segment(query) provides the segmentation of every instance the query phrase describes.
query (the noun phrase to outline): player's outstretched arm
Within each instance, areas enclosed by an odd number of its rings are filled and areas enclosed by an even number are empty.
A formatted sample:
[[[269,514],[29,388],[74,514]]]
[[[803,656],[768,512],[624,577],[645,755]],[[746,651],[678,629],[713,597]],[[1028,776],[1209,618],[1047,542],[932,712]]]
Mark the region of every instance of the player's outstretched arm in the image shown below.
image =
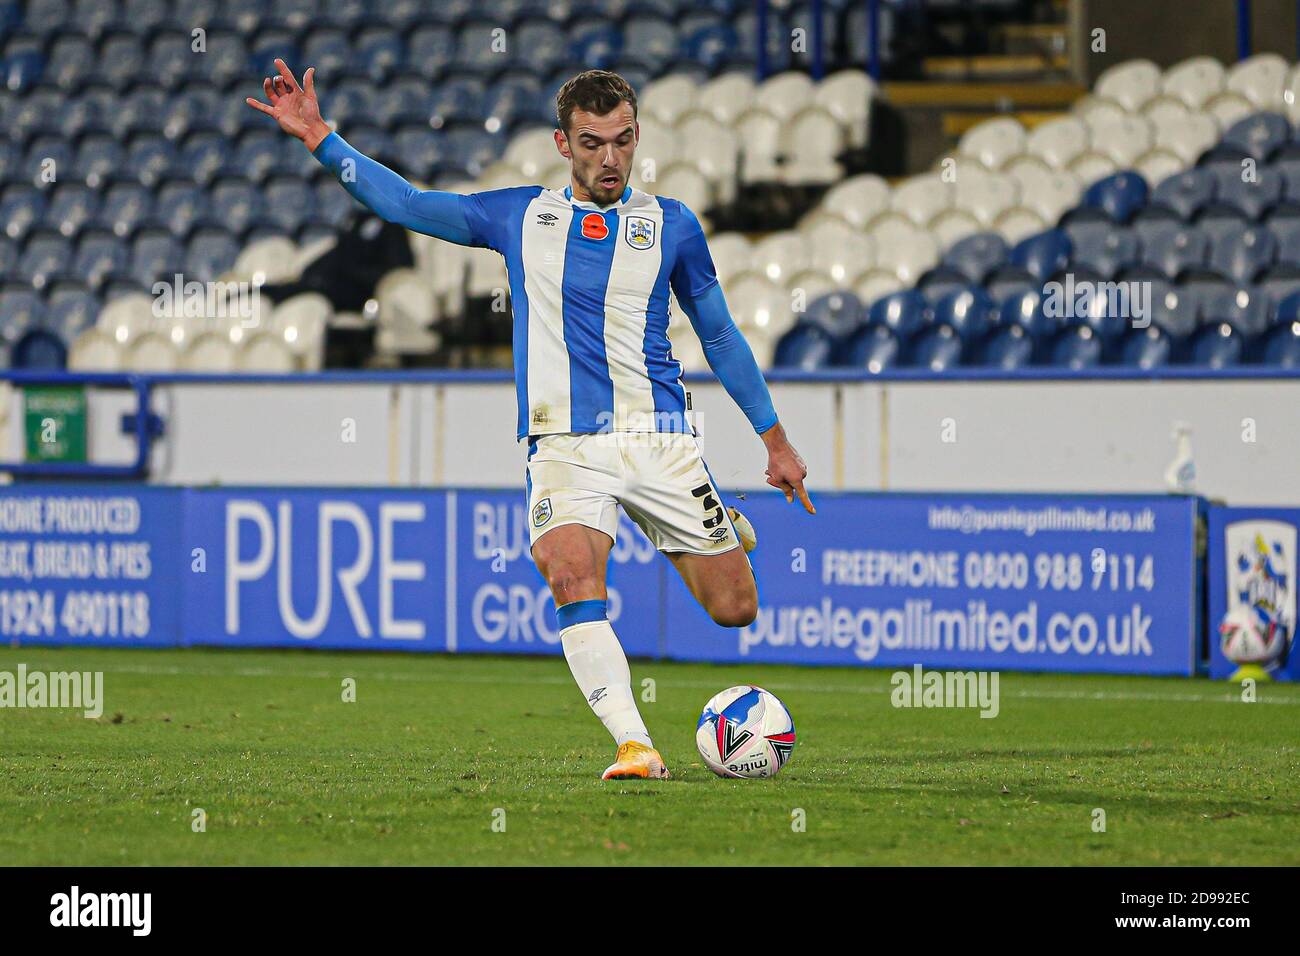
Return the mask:
[[[307,70],[301,87],[283,60],[275,59],[278,76],[264,79],[263,87],[268,103],[250,97],[245,100],[250,106],[276,119],[282,130],[301,140],[322,164],[331,170],[348,192],[382,218],[406,228],[462,245],[475,244],[458,194],[434,190],[420,190],[393,171],[358,152],[323,121],[314,87],[314,67]]]
[[[790,503],[797,496],[809,514],[816,512],[804,486],[807,470],[805,463],[789,441],[773,406],[768,388],[748,343],[730,315],[721,286],[716,283],[698,296],[685,295],[678,290],[678,301],[689,318],[701,342],[706,359],[724,388],[745,414],[763,441],[768,451],[767,483],[781,490]]]

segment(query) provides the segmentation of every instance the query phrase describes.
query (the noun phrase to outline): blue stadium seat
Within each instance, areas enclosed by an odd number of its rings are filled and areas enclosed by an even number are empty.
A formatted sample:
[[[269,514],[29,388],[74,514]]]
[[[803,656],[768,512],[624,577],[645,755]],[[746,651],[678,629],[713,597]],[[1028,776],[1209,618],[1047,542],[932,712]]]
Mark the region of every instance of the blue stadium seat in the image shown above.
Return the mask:
[[[96,217],[96,224],[120,237],[127,237],[152,215],[154,204],[154,191],[139,183],[124,182],[110,185]]]
[[[1216,198],[1202,209],[1202,219],[1230,216],[1237,214],[1251,220],[1259,220],[1281,202],[1283,192],[1283,179],[1280,171],[1273,167],[1263,165],[1256,167],[1253,181],[1243,181],[1243,170],[1239,163],[1211,165],[1207,167],[1217,180]]]
[[[65,103],[65,98],[62,92],[47,88],[38,88],[25,94],[6,113],[6,136],[14,141],[27,140],[33,136],[42,134],[61,135],[60,115]]]
[[[195,231],[188,242],[185,260],[185,273],[187,278],[206,282],[213,281],[233,267],[239,252],[239,244],[225,229],[202,228]]]
[[[457,70],[473,74],[486,75],[493,74],[511,65],[518,58],[527,58],[527,50],[518,48],[511,42],[512,38],[508,32],[503,32],[501,23],[495,20],[475,20],[461,25],[456,36],[456,49],[455,66]]]
[[[980,353],[981,365],[1008,370],[1014,370],[1030,366],[1033,362],[1036,352],[1034,339],[1019,324],[997,329],[986,341]]]
[[[923,367],[935,372],[943,372],[957,367],[962,364],[963,352],[963,342],[961,337],[954,329],[947,325],[939,325],[926,330],[916,337],[907,350],[907,365],[914,367]]]
[[[43,186],[51,173],[57,177],[59,170],[67,172],[72,170],[75,153],[72,145],[57,136],[42,135],[31,140],[28,145],[23,166],[32,178],[28,181],[40,182]]]
[[[12,278],[17,266],[18,254],[18,244],[0,234],[0,283]]]
[[[148,48],[147,58],[150,65],[151,74],[168,89],[173,89],[192,76],[196,59],[202,58],[195,55],[189,30],[180,34],[164,34],[154,37]]]
[[[0,230],[11,239],[21,239],[42,219],[47,201],[43,192],[34,186],[14,184],[6,187],[0,195]]]
[[[792,57],[790,35],[784,27],[781,16],[769,15],[767,23],[766,51],[769,70],[774,73],[789,69]],[[733,18],[732,22],[737,35],[736,55],[728,62],[737,66],[753,64],[759,38],[757,15],[753,9],[745,9],[743,13]],[[857,30],[850,29],[847,34],[851,37],[857,37]],[[856,62],[865,62],[865,54],[860,60],[854,55]],[[865,36],[867,32],[864,28],[861,35]]]
[[[1138,260],[1139,242],[1136,234],[1130,230],[1108,223],[1081,221],[1068,224],[1064,227],[1071,241],[1073,264],[1092,270],[1105,279],[1111,279],[1119,272],[1136,264]]]
[[[260,216],[263,206],[263,197],[253,185],[244,178],[235,176],[224,176],[213,181],[209,188],[211,208],[222,223],[233,233],[242,233]],[[313,195],[312,205],[317,201]],[[335,184],[339,191],[343,190]]]
[[[1247,286],[1217,285],[1206,284],[1201,296],[1201,323],[1216,325],[1227,322],[1234,330],[1248,339],[1262,334],[1270,324],[1270,308],[1266,297],[1253,288]]]
[[[169,8],[168,0],[124,0],[122,16],[117,22],[120,27],[142,34],[151,34],[166,22]]]
[[[42,5],[34,2],[29,4],[25,24],[26,28],[38,33],[46,33],[62,28],[68,22],[76,23],[79,32],[90,38],[98,38],[118,24],[121,18],[121,12],[117,4],[107,4],[99,0],[77,0],[70,12],[58,9],[59,4],[43,4],[50,9],[49,14],[52,21],[48,29],[40,24],[41,14],[33,15],[37,7]]]
[[[1153,325],[1144,329],[1134,329],[1124,338],[1120,348],[1119,362],[1124,365],[1147,369],[1157,368],[1170,364],[1173,357],[1173,341],[1159,326]]]
[[[870,324],[883,326],[889,328],[901,342],[905,343],[929,322],[929,306],[924,296],[916,290],[912,289],[891,293],[876,300],[870,307],[868,313],[868,320]]]
[[[70,241],[59,233],[47,230],[34,231],[27,239],[17,267],[18,275],[35,289],[43,289],[56,278],[69,273],[72,262],[72,247]]]
[[[427,83],[416,76],[406,75],[382,86],[377,90],[374,100],[372,119],[379,124],[390,129],[402,123],[419,123],[427,126],[430,115],[430,96]]]
[[[287,158],[285,146],[289,141],[277,130],[272,130],[247,132],[241,136],[233,154],[229,156],[220,172],[229,175],[241,176],[256,184],[282,169],[283,162]]]
[[[188,136],[176,154],[169,170],[176,176],[187,177],[197,183],[208,183],[219,174],[228,170],[233,154],[229,139],[217,133],[199,132]],[[275,142],[274,135],[268,133],[265,142]]]
[[[327,7],[328,3],[321,3],[317,0],[278,0],[275,4],[266,6],[263,23],[267,26],[296,31],[301,30],[309,24],[318,12],[318,5]]]
[[[342,228],[352,216],[361,211],[363,207],[348,194],[339,183],[330,178],[319,181],[313,189],[315,200],[312,212],[315,219]]]
[[[1190,360],[1191,364],[1213,368],[1222,368],[1241,364],[1244,354],[1244,337],[1227,322],[1210,325],[1198,332],[1191,342]]]
[[[204,56],[196,58],[195,70],[214,83],[225,85],[237,79],[248,80],[251,54],[242,36],[232,31],[215,29],[209,32],[207,39],[207,51]],[[245,113],[253,113],[238,97],[236,101],[243,107]],[[269,76],[268,72],[253,73],[254,77]],[[260,79],[253,79],[253,85],[260,90]],[[255,95],[251,90],[248,95]]]
[[[294,33],[282,30],[265,30],[257,33],[252,39],[249,54],[249,61],[246,68],[253,76],[264,77],[274,77],[279,73],[274,61],[278,58],[300,73],[300,68],[294,66],[303,60],[296,44]]]
[[[569,53],[575,66],[579,66],[584,69],[607,69],[622,50],[622,36],[617,28],[600,23],[580,25],[570,30]]]
[[[429,120],[435,129],[458,122],[482,124],[484,116],[484,105],[486,98],[486,87],[482,80],[467,76],[457,76],[439,85],[433,90],[427,105]]]
[[[1080,208],[1100,210],[1114,222],[1128,223],[1137,211],[1146,205],[1149,191],[1146,181],[1140,174],[1130,171],[1121,171],[1099,180],[1086,190]]]
[[[44,213],[43,222],[45,226],[54,230],[66,237],[73,237],[94,218],[99,206],[101,192],[87,186],[74,182],[66,182],[55,187]]]
[[[1072,248],[1068,234],[1063,229],[1053,228],[1026,238],[1017,243],[1010,251],[1009,260],[1012,265],[1023,269],[1039,281],[1045,281],[1049,276],[1066,268],[1072,254]]]
[[[97,188],[107,183],[108,179],[124,168],[126,161],[125,152],[120,143],[110,136],[101,134],[92,134],[82,138],[77,148],[71,169],[73,177],[89,186]]]
[[[1223,135],[1220,146],[1240,153],[1233,158],[1249,157],[1261,163],[1271,156],[1291,139],[1291,127],[1286,117],[1278,113],[1262,112],[1242,118],[1231,125]]]
[[[41,52],[35,48],[7,53],[0,64],[3,68],[3,86],[10,91],[22,91],[32,88],[41,78],[45,65],[45,59]]]
[[[71,342],[83,331],[93,325],[99,311],[99,301],[88,289],[70,285],[65,285],[51,291],[47,308],[46,323],[50,328],[55,330],[65,342]]]
[[[1006,262],[1009,250],[1006,242],[998,233],[985,232],[967,236],[952,245],[943,256],[942,263],[956,270],[965,276],[970,282],[981,283],[997,268]]]
[[[1261,364],[1291,368],[1300,368],[1300,322],[1295,322],[1275,328],[1264,341],[1260,356]]]
[[[898,365],[902,350],[899,340],[892,330],[885,326],[863,323],[845,339],[835,358],[835,364],[875,374]]]
[[[330,0],[323,11],[320,20],[333,28],[349,29],[360,26],[369,21],[371,14],[371,4],[366,0]]]
[[[209,87],[190,84],[181,88],[179,94],[168,100],[163,117],[162,132],[167,139],[174,141],[181,140],[190,133],[202,131],[222,131],[221,117],[223,98],[218,91]],[[245,112],[254,112],[245,108]]]
[[[265,204],[262,211],[262,218],[271,222],[287,233],[296,230],[305,220],[310,209],[313,196],[311,188],[300,176],[278,176],[267,179],[263,189]]]
[[[1035,341],[1044,341],[1061,329],[1061,319],[1047,316],[1044,308],[1042,291],[1037,288],[1029,288],[1007,296],[1000,302],[998,328],[1020,327]]]
[[[304,63],[315,67],[319,75],[335,76],[346,72],[351,61],[352,52],[346,31],[337,27],[316,28],[308,32],[302,44]]]
[[[167,279],[184,269],[183,248],[169,231],[155,228],[141,229],[132,242],[127,274],[139,285],[146,287],[161,279]]]
[[[1078,370],[1097,366],[1101,363],[1103,352],[1101,340],[1088,325],[1071,325],[1066,328],[1052,340],[1048,354],[1051,365]]]
[[[1253,225],[1228,229],[1219,234],[1213,241],[1208,262],[1209,267],[1227,279],[1240,283],[1249,282],[1275,261],[1277,250],[1277,240],[1266,227]]]
[[[354,77],[349,77],[323,93],[322,103],[323,116],[339,124],[340,129],[350,129],[352,123],[360,121],[371,122],[376,110],[377,91],[370,81]],[[264,123],[258,126],[263,129],[269,129]]]
[[[540,82],[534,77],[526,74],[514,73],[503,76],[488,86],[482,103],[485,130],[495,133],[500,130],[511,131],[518,127],[538,123],[549,123],[553,121],[553,104],[543,99]]]
[[[45,320],[46,309],[43,299],[34,291],[22,283],[8,283],[0,289],[0,334],[12,344],[27,330],[40,324]]]
[[[94,81],[112,86],[117,89],[124,89],[134,83],[137,77],[145,74],[148,68],[148,57],[142,39],[133,33],[115,32],[106,35],[100,43],[99,50],[94,66]]]
[[[409,178],[429,182],[435,178],[446,155],[442,137],[424,124],[401,127],[394,135],[394,155],[400,164],[402,173]]]
[[[498,158],[503,150],[503,144],[500,138],[486,132],[478,125],[470,127],[456,128],[445,133],[446,139],[447,159],[450,164],[472,178],[476,178],[493,162]]]
[[[83,84],[90,77],[95,59],[94,47],[87,38],[75,35],[58,37],[52,45],[43,76],[44,81],[66,90],[74,90]]]
[[[842,339],[859,324],[863,311],[863,305],[856,295],[849,291],[835,291],[817,297],[810,302],[801,321],[819,326],[836,339]]]
[[[1177,213],[1179,219],[1190,221],[1218,196],[1218,180],[1209,169],[1188,169],[1186,173],[1176,173],[1161,180],[1151,195],[1152,207],[1163,207]]]
[[[122,239],[107,231],[94,230],[83,233],[78,242],[71,271],[91,288],[98,288],[112,276],[124,274],[128,268],[128,248]]]
[[[568,58],[568,44],[564,31],[555,24],[545,20],[525,20],[513,32],[520,50],[526,51],[527,62],[532,65],[538,74],[548,74],[556,68],[565,64]]]
[[[152,224],[165,227],[177,238],[186,236],[200,220],[209,214],[209,198],[205,190],[185,180],[168,180],[159,187]]]
[[[1188,270],[1197,269],[1204,266],[1209,259],[1210,239],[1207,233],[1193,227],[1170,222],[1162,228],[1143,229],[1141,263],[1158,271],[1171,280]]]
[[[712,73],[718,70],[734,56],[739,44],[739,39],[735,30],[728,23],[706,23],[687,27],[684,23],[682,35],[682,52],[690,60],[699,64]]]
[[[635,15],[623,22],[623,49],[626,54],[634,56],[652,69],[662,69],[672,64],[678,52],[680,41],[678,31],[671,21],[657,16]]]
[[[799,322],[778,340],[774,355],[774,366],[780,368],[789,368],[805,370],[812,370],[824,367],[830,363],[834,347],[834,339],[820,326],[811,323]]]
[[[38,370],[60,370],[66,368],[67,346],[55,331],[42,327],[34,327],[19,337],[10,350],[10,363],[15,369]]]
[[[1194,333],[1200,322],[1200,304],[1199,297],[1182,286],[1176,286],[1171,283],[1153,282],[1151,290],[1152,324],[1160,328],[1176,342],[1186,339]]]
[[[944,264],[941,264],[926,271],[916,283],[916,288],[924,294],[928,302],[934,304],[950,292],[964,289],[972,285],[971,280],[963,273]]]
[[[936,302],[933,309],[933,322],[951,327],[968,343],[977,341],[989,331],[996,313],[996,306],[985,290],[977,285],[953,291],[945,295]]]

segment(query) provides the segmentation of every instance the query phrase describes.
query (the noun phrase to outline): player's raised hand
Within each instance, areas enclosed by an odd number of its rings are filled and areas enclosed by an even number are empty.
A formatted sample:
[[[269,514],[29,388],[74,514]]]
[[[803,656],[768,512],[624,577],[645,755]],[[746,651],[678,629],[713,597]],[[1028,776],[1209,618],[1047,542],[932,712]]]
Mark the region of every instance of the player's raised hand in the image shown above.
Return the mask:
[[[793,502],[796,494],[809,515],[816,512],[803,483],[807,475],[806,464],[787,439],[782,425],[778,423],[761,436],[768,449],[769,459],[766,471],[767,483],[784,492],[787,502]]]
[[[245,99],[249,105],[275,119],[283,131],[303,141],[311,151],[332,131],[322,119],[314,87],[314,67],[307,70],[301,87],[283,60],[277,58],[274,62],[278,72],[276,76],[263,79],[263,90],[269,102],[265,103],[251,97]]]

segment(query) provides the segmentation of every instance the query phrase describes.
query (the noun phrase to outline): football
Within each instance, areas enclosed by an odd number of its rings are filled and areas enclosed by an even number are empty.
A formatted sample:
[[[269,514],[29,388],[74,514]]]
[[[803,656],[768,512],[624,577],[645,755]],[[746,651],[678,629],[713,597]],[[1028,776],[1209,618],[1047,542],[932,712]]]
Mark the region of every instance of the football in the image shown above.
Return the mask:
[[[1281,653],[1285,637],[1284,630],[1273,619],[1264,620],[1252,607],[1243,604],[1233,608],[1225,615],[1220,627],[1220,645],[1224,657],[1236,664],[1268,664]]]
[[[719,776],[733,778],[760,778],[775,776],[790,758],[796,742],[795,726],[787,708],[775,695],[761,688],[749,685],[730,687],[716,695],[705,705],[697,726],[696,740],[698,749],[706,765]]]

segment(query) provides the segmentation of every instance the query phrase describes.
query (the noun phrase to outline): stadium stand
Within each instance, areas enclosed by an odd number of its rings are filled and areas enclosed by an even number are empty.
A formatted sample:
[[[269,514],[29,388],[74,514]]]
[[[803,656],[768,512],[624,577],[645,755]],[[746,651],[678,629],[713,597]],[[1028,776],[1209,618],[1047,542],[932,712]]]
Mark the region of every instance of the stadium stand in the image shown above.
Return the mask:
[[[506,284],[500,258],[416,236],[361,295],[337,296],[323,280],[347,236],[379,241],[379,229],[303,150],[243,104],[249,69],[264,70],[275,56],[318,67],[324,112],[356,146],[420,183],[465,191],[557,179],[564,171],[549,134],[554,91],[576,64],[621,69],[641,90],[641,140],[634,186],[681,199],[701,213],[737,321],[764,366],[991,365],[1192,362],[1292,362],[1300,328],[1280,308],[1300,280],[1300,143],[1295,136],[1300,71],[1270,53],[1228,67],[1202,56],[1164,70],[1140,59],[1111,68],[1069,112],[1028,127],[1007,116],[971,127],[931,171],[892,183],[866,168],[879,89],[862,69],[860,5],[832,2],[826,26],[828,75],[817,83],[780,37],[809,17],[806,3],[772,11],[766,80],[754,80],[755,12],[737,0],[616,4],[616,15],[594,26],[577,5],[528,2],[438,5],[304,2],[271,12],[246,2],[133,0],[123,3],[0,2],[4,82],[0,110],[9,135],[0,150],[0,314],[9,364],[85,369],[316,369],[325,365],[328,330],[373,320],[364,362],[446,364],[444,345],[508,342],[508,322],[492,304]],[[1149,281],[1178,307],[1154,304],[1151,328],[1118,328],[1101,305],[1059,326],[1023,313],[1025,289],[1069,275],[1107,282]],[[148,292],[179,275],[192,282],[265,282],[259,315],[185,317],[154,316]],[[925,297],[918,325],[877,327],[875,304],[907,288]],[[903,62],[909,11],[901,2],[884,6],[885,64]],[[706,367],[687,320],[674,306],[670,333],[686,370]],[[193,56],[195,22],[205,23],[204,56]],[[757,234],[756,223],[791,225]],[[492,32],[508,23],[507,44]]]

